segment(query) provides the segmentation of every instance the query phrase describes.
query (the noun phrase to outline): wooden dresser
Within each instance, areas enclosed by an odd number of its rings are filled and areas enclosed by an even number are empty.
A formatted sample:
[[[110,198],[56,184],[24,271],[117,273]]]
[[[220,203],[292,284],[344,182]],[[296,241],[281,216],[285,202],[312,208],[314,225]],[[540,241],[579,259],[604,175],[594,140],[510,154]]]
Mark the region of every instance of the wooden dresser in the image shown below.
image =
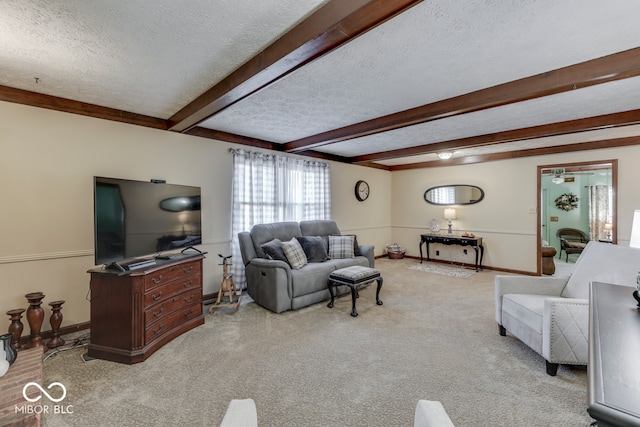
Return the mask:
[[[202,296],[202,266],[203,254],[195,255],[176,255],[172,260],[158,260],[156,265],[148,268],[122,273],[101,269],[90,269],[91,279],[90,287],[91,311],[91,336],[87,354],[91,357],[129,364],[142,362],[157,350],[176,337],[187,331],[204,323]]]

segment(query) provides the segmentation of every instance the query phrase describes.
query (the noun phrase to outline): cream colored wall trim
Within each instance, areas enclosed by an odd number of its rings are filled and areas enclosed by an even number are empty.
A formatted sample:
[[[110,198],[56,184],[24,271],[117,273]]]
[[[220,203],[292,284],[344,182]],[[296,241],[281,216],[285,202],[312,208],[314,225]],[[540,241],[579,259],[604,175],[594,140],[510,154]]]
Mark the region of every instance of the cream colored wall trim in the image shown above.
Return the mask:
[[[94,256],[94,250],[90,249],[83,250],[35,254],[30,254],[0,257],[0,264],[6,264],[24,262],[30,262],[47,260],[58,259]],[[230,244],[230,239],[216,239],[211,241],[203,242],[202,246],[207,246],[225,244]]]
[[[37,254],[29,254],[14,256],[0,257],[0,264],[16,263],[21,262],[29,262],[46,260],[92,256],[94,255],[94,251],[89,249],[85,250],[71,251],[64,252],[60,252]]]
[[[341,229],[341,232],[344,233],[346,232],[353,233],[357,231],[373,230],[388,229],[391,227],[385,225],[385,226],[366,227],[350,228]]]

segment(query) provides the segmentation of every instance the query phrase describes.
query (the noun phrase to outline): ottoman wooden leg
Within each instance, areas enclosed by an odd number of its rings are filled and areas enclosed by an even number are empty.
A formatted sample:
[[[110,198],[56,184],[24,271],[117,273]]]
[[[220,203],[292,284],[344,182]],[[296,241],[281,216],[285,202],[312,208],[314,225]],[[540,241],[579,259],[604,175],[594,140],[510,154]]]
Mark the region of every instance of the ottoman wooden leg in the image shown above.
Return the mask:
[[[333,308],[334,306],[334,291],[333,287],[334,285],[331,281],[328,282],[328,287],[330,294],[331,298],[329,303],[327,305],[328,308]]]
[[[351,316],[353,317],[357,317],[358,315],[356,308],[357,290],[355,284],[354,286],[350,286],[352,295],[352,309]]]
[[[378,284],[377,283],[376,298],[376,303],[377,305],[381,305],[384,303],[379,299],[379,295],[383,282],[383,280],[381,276],[380,278],[376,279]]]

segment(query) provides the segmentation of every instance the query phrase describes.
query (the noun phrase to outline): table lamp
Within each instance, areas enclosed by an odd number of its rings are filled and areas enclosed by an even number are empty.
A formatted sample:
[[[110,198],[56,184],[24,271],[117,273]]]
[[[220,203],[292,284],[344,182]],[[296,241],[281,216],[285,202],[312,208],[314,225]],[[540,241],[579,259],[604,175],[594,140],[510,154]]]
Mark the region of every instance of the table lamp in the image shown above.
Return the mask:
[[[606,240],[612,240],[612,234],[613,224],[611,223],[606,223],[604,224],[605,236]]]
[[[453,208],[445,208],[444,213],[444,219],[448,219],[448,235],[452,235],[452,220],[456,219],[456,210]],[[639,232],[640,234],[640,229]]]

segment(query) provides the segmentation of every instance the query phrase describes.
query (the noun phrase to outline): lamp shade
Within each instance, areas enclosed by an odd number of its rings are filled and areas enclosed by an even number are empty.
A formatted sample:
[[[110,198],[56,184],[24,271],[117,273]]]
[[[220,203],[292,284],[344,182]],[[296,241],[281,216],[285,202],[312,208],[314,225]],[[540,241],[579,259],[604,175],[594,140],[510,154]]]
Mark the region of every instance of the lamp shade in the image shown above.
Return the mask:
[[[634,212],[630,242],[629,246],[631,247],[640,248],[640,210],[635,210]]]
[[[444,219],[451,220],[456,219],[456,210],[453,208],[445,208],[444,211]],[[639,232],[640,234],[640,229]]]

